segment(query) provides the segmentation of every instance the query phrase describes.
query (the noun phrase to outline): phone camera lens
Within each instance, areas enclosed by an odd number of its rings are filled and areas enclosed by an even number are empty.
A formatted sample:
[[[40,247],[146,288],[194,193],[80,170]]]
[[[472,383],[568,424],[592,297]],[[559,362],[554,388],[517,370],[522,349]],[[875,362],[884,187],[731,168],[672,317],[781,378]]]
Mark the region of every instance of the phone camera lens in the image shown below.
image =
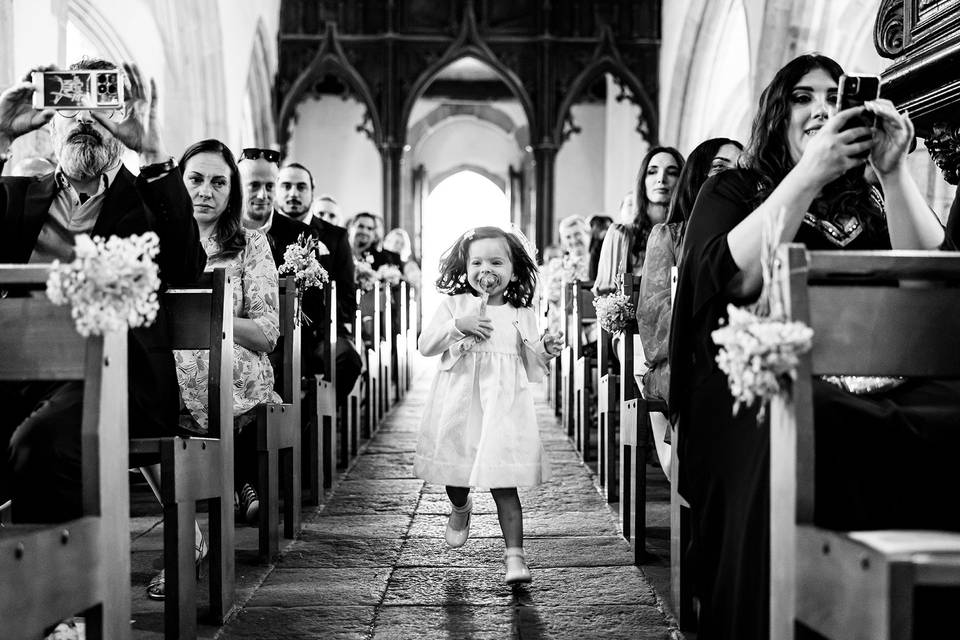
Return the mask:
[[[859,89],[859,78],[852,78],[851,81],[851,87],[854,92],[857,92]]]

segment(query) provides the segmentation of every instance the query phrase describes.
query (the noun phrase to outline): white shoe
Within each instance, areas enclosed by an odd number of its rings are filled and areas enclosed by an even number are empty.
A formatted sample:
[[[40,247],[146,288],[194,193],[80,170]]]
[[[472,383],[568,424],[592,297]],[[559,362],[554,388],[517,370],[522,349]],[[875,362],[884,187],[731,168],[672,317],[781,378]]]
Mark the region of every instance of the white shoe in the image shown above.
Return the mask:
[[[468,498],[467,502],[464,506],[459,508],[454,506],[448,519],[445,535],[446,542],[450,548],[458,548],[463,546],[468,538],[472,516],[472,498]]]
[[[506,549],[504,557],[506,568],[505,579],[505,583],[509,585],[525,583],[530,583],[532,579],[529,569],[526,563],[524,553],[522,547],[511,547]]]

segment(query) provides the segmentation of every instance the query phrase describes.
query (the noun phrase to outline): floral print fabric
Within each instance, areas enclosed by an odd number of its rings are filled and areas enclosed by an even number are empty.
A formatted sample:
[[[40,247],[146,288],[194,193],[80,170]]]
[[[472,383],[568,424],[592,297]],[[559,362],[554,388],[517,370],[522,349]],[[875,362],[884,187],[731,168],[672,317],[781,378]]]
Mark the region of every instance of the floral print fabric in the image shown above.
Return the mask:
[[[260,231],[246,230],[246,243],[243,251],[233,257],[208,259],[206,270],[223,267],[235,284],[233,290],[233,316],[252,319],[262,331],[272,350],[279,336],[279,301],[278,274],[267,239]],[[233,377],[234,415],[239,417],[260,403],[281,402],[281,398],[274,390],[274,373],[266,352],[255,352],[235,343]],[[182,399],[202,432],[208,429],[208,384],[209,350],[175,350],[174,354]],[[202,241],[208,256],[216,254],[220,249],[213,238]]]

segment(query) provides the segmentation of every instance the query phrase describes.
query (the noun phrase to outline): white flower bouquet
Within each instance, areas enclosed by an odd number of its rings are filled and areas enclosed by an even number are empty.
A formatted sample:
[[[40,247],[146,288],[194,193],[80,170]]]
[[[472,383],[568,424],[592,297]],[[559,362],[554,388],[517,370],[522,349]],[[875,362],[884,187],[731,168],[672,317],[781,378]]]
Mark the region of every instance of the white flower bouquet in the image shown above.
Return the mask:
[[[153,324],[159,309],[158,292],[160,285],[159,270],[154,258],[159,254],[159,239],[155,233],[150,232],[123,238],[113,236],[106,240],[82,234],[75,237],[75,260],[65,264],[54,260],[47,282],[46,295],[56,305],[71,304],[71,313],[78,333],[84,337]]]
[[[364,292],[370,291],[374,289],[375,283],[379,281],[377,274],[368,262],[361,260],[355,260],[355,281],[358,288]]]
[[[323,243],[319,243],[314,237],[301,233],[298,238],[297,242],[287,246],[284,253],[284,261],[278,270],[280,275],[293,275],[297,286],[297,305],[299,312],[297,317],[304,325],[309,326],[311,322],[302,309],[302,298],[305,291],[311,288],[322,288],[329,280],[329,273],[319,264],[318,257],[329,253]]]
[[[403,278],[400,268],[394,265],[386,264],[379,267],[376,272],[377,279],[388,286],[398,286]]]
[[[727,306],[728,322],[710,334],[714,342],[720,347],[716,360],[721,370],[727,374],[729,387],[734,400],[733,411],[736,415],[740,408],[753,406],[759,400],[760,406],[757,416],[758,423],[764,420],[767,405],[774,395],[779,393],[790,394],[800,356],[812,348],[813,330],[803,323],[786,320],[782,295],[774,280],[774,270],[780,267],[774,259],[777,244],[782,232],[784,213],[781,209],[778,215],[771,215],[765,220],[760,256],[763,286],[759,299],[752,308],[742,308],[731,304]]]
[[[634,306],[626,295],[621,292],[616,292],[594,298],[593,302],[596,312],[598,324],[606,331],[612,334],[623,332],[627,325],[634,316],[635,312]]]

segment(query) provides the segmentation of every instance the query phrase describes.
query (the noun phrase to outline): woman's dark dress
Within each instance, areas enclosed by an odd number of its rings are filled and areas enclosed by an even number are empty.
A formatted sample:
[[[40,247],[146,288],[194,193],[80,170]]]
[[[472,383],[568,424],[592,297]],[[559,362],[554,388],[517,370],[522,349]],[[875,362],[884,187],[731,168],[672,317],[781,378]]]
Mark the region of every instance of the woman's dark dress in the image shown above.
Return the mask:
[[[701,601],[699,639],[744,640],[768,637],[769,529],[769,426],[757,426],[754,410],[733,417],[726,377],[715,364],[716,348],[709,335],[726,315],[726,304],[751,302],[732,299],[725,289],[738,272],[725,235],[753,210],[749,204],[757,190],[757,180],[745,170],[723,172],[705,183],[694,207],[685,237],[671,332],[670,359],[672,369],[669,404],[680,428],[680,493],[692,504],[696,593]],[[909,381],[891,392],[858,397],[817,379],[814,383],[817,496],[816,524],[837,529],[930,528],[960,530],[960,475],[956,452],[960,452],[960,386],[954,381]],[[795,237],[811,249],[890,249],[886,228],[872,230],[852,219],[836,234],[843,246],[806,220]]]

